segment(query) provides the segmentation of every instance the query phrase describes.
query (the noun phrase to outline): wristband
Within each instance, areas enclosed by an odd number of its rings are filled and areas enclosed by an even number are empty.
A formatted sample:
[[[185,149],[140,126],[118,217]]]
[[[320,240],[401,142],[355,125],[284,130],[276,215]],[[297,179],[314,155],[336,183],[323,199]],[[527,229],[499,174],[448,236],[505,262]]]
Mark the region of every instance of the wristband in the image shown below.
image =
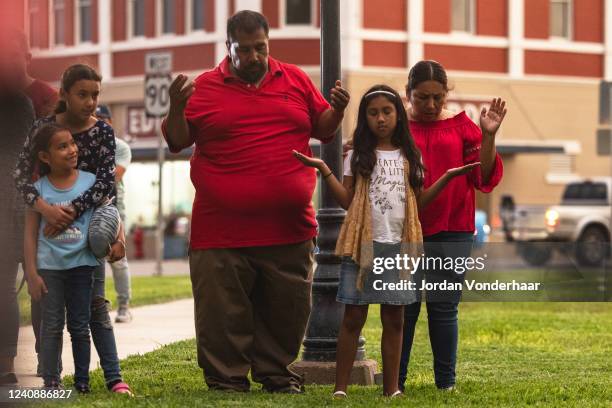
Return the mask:
[[[328,174],[323,176],[323,179],[325,179],[332,175],[333,173],[331,170]]]

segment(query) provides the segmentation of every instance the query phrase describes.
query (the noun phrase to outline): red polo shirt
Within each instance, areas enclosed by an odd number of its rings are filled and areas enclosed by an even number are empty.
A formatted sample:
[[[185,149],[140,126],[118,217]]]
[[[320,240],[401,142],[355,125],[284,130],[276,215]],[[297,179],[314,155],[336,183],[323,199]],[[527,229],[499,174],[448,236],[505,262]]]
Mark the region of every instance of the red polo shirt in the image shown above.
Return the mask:
[[[258,89],[231,75],[228,58],[213,70],[200,75],[195,82],[195,91],[188,103],[185,113],[195,141],[195,149],[191,161],[191,178],[196,191],[192,214],[191,249],[246,247],[295,243],[313,238],[317,232],[317,225],[311,201],[316,181],[314,169],[305,166],[291,155],[293,150],[312,156],[309,141],[320,115],[330,107],[308,76],[296,66],[269,59],[269,71]],[[328,137],[324,142],[331,140],[333,134]]]

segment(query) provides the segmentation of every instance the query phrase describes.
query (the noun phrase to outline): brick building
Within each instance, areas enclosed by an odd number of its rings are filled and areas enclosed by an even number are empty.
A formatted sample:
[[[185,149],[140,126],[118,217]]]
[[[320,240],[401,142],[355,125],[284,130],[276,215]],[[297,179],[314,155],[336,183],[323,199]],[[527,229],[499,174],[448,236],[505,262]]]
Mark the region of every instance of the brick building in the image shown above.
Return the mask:
[[[453,88],[448,108],[464,109],[474,117],[482,105],[496,95],[508,100],[510,111],[498,139],[498,148],[503,155],[506,171],[504,181],[492,195],[479,198],[479,205],[495,217],[501,194],[512,194],[518,203],[551,203],[558,200],[562,184],[578,176],[605,175],[609,173],[609,157],[597,156],[595,135],[599,122],[599,86],[601,79],[612,80],[612,0],[341,0],[341,13],[343,81],[354,97],[344,127],[344,136],[348,137],[353,126],[359,98],[371,84],[383,82],[403,91],[410,66],[422,58],[439,60],[447,69]],[[319,0],[10,0],[12,10],[2,14],[14,22],[21,22],[28,33],[35,58],[31,70],[36,77],[55,82],[65,67],[74,62],[86,62],[98,68],[104,78],[102,99],[113,107],[118,133],[133,136],[136,141],[148,140],[153,126],[142,116],[144,55],[151,50],[172,51],[174,70],[192,76],[211,68],[225,56],[225,21],[235,10],[246,9],[260,10],[271,21],[270,47],[273,57],[300,65],[318,83],[320,57]],[[167,167],[169,179],[177,181],[174,194],[187,194],[181,205],[189,202],[191,191],[177,184],[188,184],[187,164],[183,161]],[[127,178],[129,183],[142,185],[144,179],[154,183],[155,171],[146,161],[155,157],[151,150],[136,148],[136,156],[145,163],[141,171],[152,177]],[[168,207],[178,205],[169,197]],[[127,189],[137,191],[138,185]]]

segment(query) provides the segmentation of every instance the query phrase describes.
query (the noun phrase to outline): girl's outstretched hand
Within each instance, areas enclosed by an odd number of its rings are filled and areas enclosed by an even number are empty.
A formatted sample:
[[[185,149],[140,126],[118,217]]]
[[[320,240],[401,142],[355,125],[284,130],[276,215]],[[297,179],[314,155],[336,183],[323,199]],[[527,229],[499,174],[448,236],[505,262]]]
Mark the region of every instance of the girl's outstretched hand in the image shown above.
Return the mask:
[[[475,168],[479,166],[480,166],[481,162],[475,162],[460,167],[448,169],[445,173],[452,178],[458,176],[463,175],[468,173]]]
[[[319,170],[320,172],[325,166],[325,164],[323,160],[316,158],[306,156],[301,153],[300,153],[295,150],[293,150],[293,155],[306,166],[313,167]]]

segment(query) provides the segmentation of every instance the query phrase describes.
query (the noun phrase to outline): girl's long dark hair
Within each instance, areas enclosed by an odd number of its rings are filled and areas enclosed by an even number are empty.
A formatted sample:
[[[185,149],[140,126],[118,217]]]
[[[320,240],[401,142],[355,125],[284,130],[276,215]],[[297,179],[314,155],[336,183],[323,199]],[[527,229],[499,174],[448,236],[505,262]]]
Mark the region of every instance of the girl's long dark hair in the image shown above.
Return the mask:
[[[102,77],[90,66],[83,64],[75,64],[66,69],[63,73],[61,79],[61,88],[65,93],[69,92],[71,87],[77,82],[81,80],[92,80],[98,82],[102,82]],[[55,114],[58,114],[66,112],[67,108],[66,102],[60,99],[55,109]]]
[[[391,137],[391,142],[395,147],[399,147],[410,165],[409,180],[410,187],[415,191],[422,190],[423,184],[424,168],[420,153],[409,130],[408,117],[400,95],[392,88],[386,85],[379,84],[370,88],[361,99],[358,112],[357,125],[353,135],[353,154],[351,160],[351,170],[354,176],[358,174],[365,178],[370,178],[376,163],[376,149],[378,142],[378,138],[370,129],[367,122],[367,108],[370,101],[375,98],[382,96],[394,105],[397,113],[397,124],[394,133]],[[393,94],[381,93],[370,94],[376,91],[384,91]]]
[[[43,162],[39,159],[39,152],[48,152],[53,136],[60,131],[66,131],[70,132],[69,129],[54,122],[52,122],[42,126],[42,127],[37,130],[33,138],[32,145],[30,152],[30,157],[31,163],[37,163],[40,176],[47,175],[50,171],[49,165]]]

